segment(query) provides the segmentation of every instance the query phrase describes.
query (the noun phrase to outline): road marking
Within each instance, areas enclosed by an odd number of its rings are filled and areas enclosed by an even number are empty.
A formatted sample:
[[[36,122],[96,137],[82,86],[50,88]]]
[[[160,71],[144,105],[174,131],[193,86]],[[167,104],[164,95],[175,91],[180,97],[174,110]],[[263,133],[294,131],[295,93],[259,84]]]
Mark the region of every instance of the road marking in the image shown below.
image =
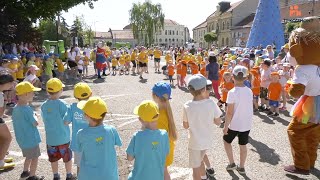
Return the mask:
[[[121,124],[118,126],[117,127],[117,128],[121,128],[127,125],[134,123],[138,121],[138,119],[135,119]]]
[[[108,120],[104,120],[103,122],[111,122],[119,120],[125,120],[134,119],[138,118],[134,116],[132,117],[128,117],[120,118],[116,118]]]
[[[101,98],[105,100],[112,99],[118,97],[127,96],[141,94],[139,93],[132,93],[128,94],[124,94],[110,95],[104,95],[98,96]],[[67,97],[69,98],[64,98],[61,100],[67,101],[71,100],[75,100],[75,98],[73,97]]]
[[[189,175],[189,177],[190,177],[190,173],[191,175],[192,173],[192,172],[190,168],[176,167],[169,167],[169,169],[170,175],[172,179],[178,179],[182,177],[188,176]],[[187,178],[189,179],[190,179],[190,178]]]

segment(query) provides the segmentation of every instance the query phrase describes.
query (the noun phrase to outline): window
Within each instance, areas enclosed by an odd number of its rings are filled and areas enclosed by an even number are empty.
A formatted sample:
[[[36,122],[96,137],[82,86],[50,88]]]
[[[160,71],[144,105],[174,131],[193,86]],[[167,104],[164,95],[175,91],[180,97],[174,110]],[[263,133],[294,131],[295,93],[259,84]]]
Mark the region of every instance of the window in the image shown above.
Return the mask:
[[[165,42],[167,42],[167,39],[165,39]]]
[[[179,39],[177,39],[176,42],[179,43]]]
[[[158,42],[158,39],[155,39],[155,42]]]
[[[227,22],[227,29],[229,29],[229,22]]]
[[[224,46],[224,38],[222,38],[222,41],[221,46]]]
[[[172,39],[173,43],[175,40],[176,39]]]
[[[167,30],[165,30],[165,35],[167,35]]]
[[[217,23],[216,25],[216,29],[219,30],[219,24]]]
[[[214,29],[214,24],[212,24],[212,32]]]
[[[229,44],[229,38],[226,38],[226,43],[225,41],[227,47]]]
[[[160,44],[162,41],[161,37],[159,40]]]
[[[169,37],[169,42],[171,42],[171,39]]]
[[[169,35],[171,35],[171,30],[169,30]]]
[[[222,30],[226,29],[225,28],[225,22],[223,22],[222,25]]]
[[[175,34],[175,31],[172,31],[173,35]]]
[[[179,35],[178,31],[176,31],[176,35]]]

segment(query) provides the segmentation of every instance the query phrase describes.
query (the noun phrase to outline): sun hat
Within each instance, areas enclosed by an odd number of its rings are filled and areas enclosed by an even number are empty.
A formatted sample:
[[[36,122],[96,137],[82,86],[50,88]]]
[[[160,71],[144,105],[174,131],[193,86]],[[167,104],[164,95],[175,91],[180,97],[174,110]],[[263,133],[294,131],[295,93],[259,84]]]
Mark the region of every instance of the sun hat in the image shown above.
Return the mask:
[[[169,83],[165,82],[159,82],[157,83],[153,86],[152,91],[155,95],[161,98],[171,99],[171,87]]]
[[[138,115],[142,120],[146,122],[150,122],[157,121],[159,116],[159,109],[157,105],[154,101],[148,100],[144,100],[146,101],[142,101],[139,105],[135,107],[134,112],[134,114]]]
[[[194,74],[196,75],[192,75],[189,80],[188,83],[188,87],[190,86],[195,90],[199,90],[203,88],[207,85],[207,80],[203,75],[199,74]]]
[[[21,95],[31,92],[37,91],[41,91],[41,88],[37,88],[33,86],[30,82],[26,81],[25,81],[23,82],[22,82],[16,85],[15,89],[16,93],[16,95]]]
[[[248,69],[245,67],[240,65],[236,65],[238,66],[234,66],[236,67],[234,68],[232,73],[234,74],[232,75],[238,76],[239,73],[242,73],[243,75],[243,77],[247,77],[248,73]]]
[[[46,88],[47,92],[55,93],[58,92],[64,88],[62,87],[64,87],[66,86],[62,83],[60,79],[56,78],[52,78],[49,80],[48,81],[46,85]]]
[[[74,87],[74,97],[78,99],[86,99],[90,97],[92,93],[92,91],[88,84],[87,83],[79,82],[81,83],[77,83]]]
[[[102,119],[104,116],[108,111],[107,105],[106,104],[104,100],[103,100],[99,97],[91,97],[86,101],[80,101],[77,105],[77,107],[83,111],[84,113],[85,114],[90,117],[96,119]]]
[[[40,70],[36,65],[30,65],[29,68],[29,70],[36,70],[34,71]]]

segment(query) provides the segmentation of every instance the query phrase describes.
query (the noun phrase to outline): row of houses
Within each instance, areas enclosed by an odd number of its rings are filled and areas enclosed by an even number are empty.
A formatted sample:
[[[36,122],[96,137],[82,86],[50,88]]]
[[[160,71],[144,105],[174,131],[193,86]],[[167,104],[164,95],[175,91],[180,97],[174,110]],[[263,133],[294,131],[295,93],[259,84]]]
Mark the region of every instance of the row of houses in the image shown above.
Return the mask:
[[[190,41],[190,36],[189,29],[183,25],[180,24],[175,21],[169,19],[165,19],[164,22],[164,29],[160,30],[154,34],[154,45],[158,45],[166,47],[173,46],[183,46],[186,42]],[[105,42],[109,41],[113,43],[113,44],[120,43],[128,43],[133,47],[137,45],[139,45],[138,44],[138,40],[134,37],[131,25],[130,24],[126,26],[121,30],[115,30],[109,29],[109,31],[105,32],[95,32],[95,38],[94,36],[95,43],[99,42],[100,41],[105,41]],[[139,42],[143,43],[144,41],[140,38]],[[139,44],[140,45],[145,45],[143,44]]]
[[[193,28],[193,38],[194,42],[198,43],[201,48],[206,48],[210,45],[204,41],[204,35],[209,32],[214,32],[218,35],[218,39],[216,45],[220,47],[228,46],[239,47],[245,47],[255,15],[259,0],[241,0],[232,4],[227,1],[223,1],[219,2],[214,12],[206,18],[204,22]],[[285,22],[285,20],[289,20],[297,18],[301,18],[306,17],[312,15],[320,15],[320,2],[317,0],[280,0],[279,3],[281,15],[281,19]]]

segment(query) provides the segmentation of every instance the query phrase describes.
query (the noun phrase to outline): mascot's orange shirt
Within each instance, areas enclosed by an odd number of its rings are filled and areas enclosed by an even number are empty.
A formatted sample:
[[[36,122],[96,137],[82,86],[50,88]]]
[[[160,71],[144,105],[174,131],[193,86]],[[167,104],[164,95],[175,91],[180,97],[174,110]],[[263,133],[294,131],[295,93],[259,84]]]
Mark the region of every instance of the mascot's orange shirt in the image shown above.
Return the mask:
[[[186,64],[182,64],[181,71],[181,76],[184,76],[184,78],[187,74],[187,65]]]
[[[221,85],[221,89],[224,88],[227,90],[227,91],[223,91],[222,94],[221,101],[226,102],[227,98],[228,91],[229,91],[233,88],[234,88],[234,83],[232,82],[225,82]]]
[[[273,101],[279,101],[281,95],[282,87],[280,83],[278,82],[276,83],[270,83],[269,87],[268,88],[268,98]]]
[[[168,74],[169,76],[173,76],[175,72],[174,71],[174,66],[173,65],[169,65],[167,66]]]
[[[201,74],[206,77],[207,75],[206,71],[206,67],[205,66],[201,68],[200,71]]]

